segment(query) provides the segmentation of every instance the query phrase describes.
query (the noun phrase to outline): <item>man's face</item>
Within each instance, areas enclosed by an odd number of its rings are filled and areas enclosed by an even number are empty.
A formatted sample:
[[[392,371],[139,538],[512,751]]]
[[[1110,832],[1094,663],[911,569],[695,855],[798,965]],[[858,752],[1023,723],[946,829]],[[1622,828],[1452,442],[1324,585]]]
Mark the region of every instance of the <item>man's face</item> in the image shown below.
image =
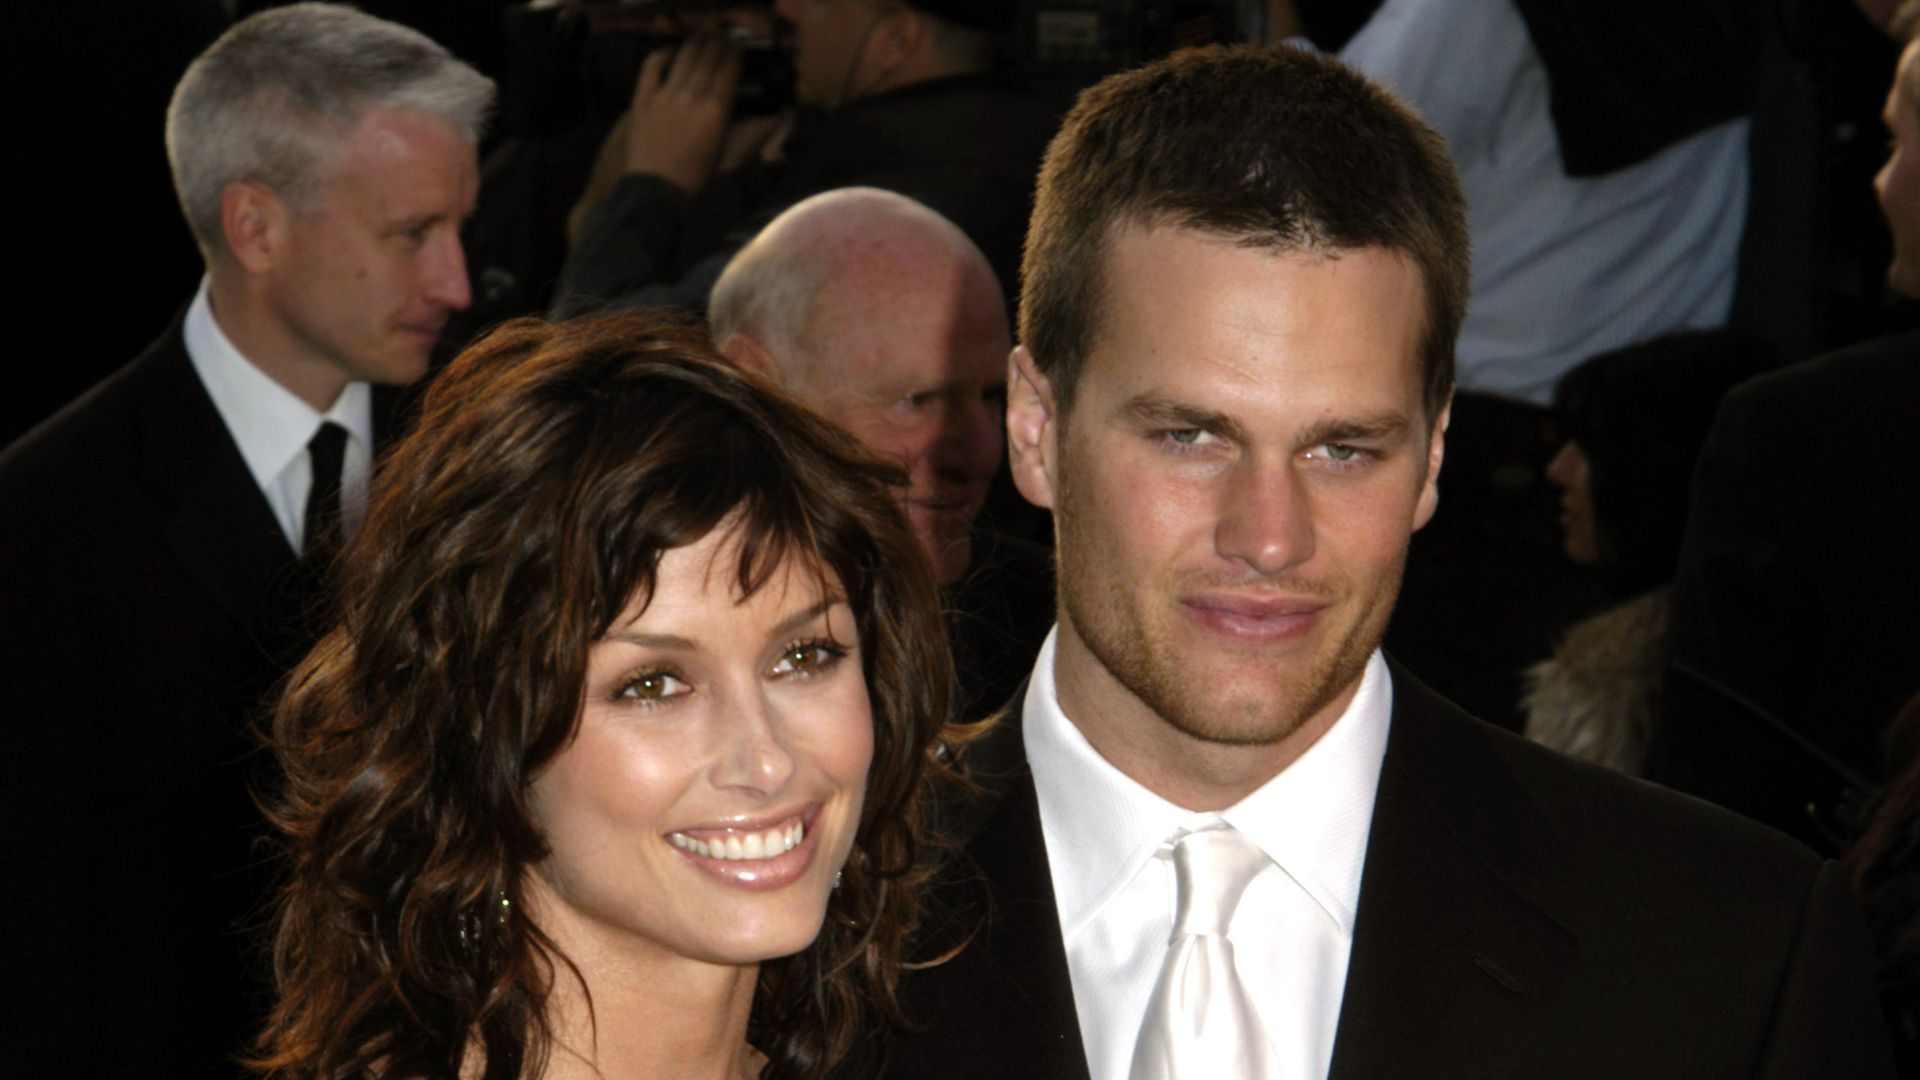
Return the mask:
[[[882,293],[848,280],[815,304],[799,363],[781,363],[789,386],[800,398],[870,446],[901,461],[909,473],[906,515],[943,584],[961,578],[970,562],[969,529],[982,508],[1002,454],[1006,356],[1010,346],[1004,303],[989,271],[959,265],[896,277]]]
[[[1894,84],[1889,92],[1883,115],[1892,136],[1892,147],[1888,161],[1875,178],[1874,187],[1892,234],[1894,254],[1888,277],[1891,289],[1904,296],[1920,298],[1920,123],[1904,85],[1913,75],[1912,66],[1920,61],[1920,46],[1910,44],[1902,54]]]
[[[881,8],[875,0],[778,0],[777,11],[793,25],[796,100],[803,104],[835,109],[859,93],[857,70]]]
[[[1256,250],[1188,229],[1123,228],[1113,236],[1096,333],[1068,417],[1059,416],[1048,388],[1024,376],[1009,414],[1019,449],[1015,473],[1024,493],[1055,511],[1062,619],[1056,672],[1064,705],[1098,748],[1131,773],[1126,754],[1175,754],[1194,745],[1274,748],[1312,719],[1330,723],[1345,708],[1391,614],[1411,533],[1432,515],[1445,414],[1430,425],[1424,416],[1419,352],[1425,309],[1421,276],[1410,259],[1378,248],[1329,256]],[[1035,428],[1035,399],[1045,401],[1047,418]],[[1016,373],[1032,369],[1024,352],[1016,355]]]
[[[473,207],[478,184],[475,147],[444,121],[412,110],[371,110],[344,145],[314,209],[287,215],[285,239],[266,278],[267,300],[284,336],[305,360],[330,366],[351,379],[387,384],[409,384],[426,373],[429,355],[450,313],[465,308],[471,298],[458,227]]]

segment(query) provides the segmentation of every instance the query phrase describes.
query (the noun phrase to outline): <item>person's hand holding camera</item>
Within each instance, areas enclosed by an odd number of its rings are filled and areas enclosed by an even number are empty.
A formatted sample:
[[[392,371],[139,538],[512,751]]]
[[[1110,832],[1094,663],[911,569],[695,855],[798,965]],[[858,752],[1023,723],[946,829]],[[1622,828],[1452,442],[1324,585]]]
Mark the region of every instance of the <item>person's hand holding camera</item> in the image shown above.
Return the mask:
[[[677,49],[659,49],[645,57],[636,82],[627,135],[626,170],[657,174],[692,195],[699,192],[712,174],[726,133],[741,68],[741,49],[721,33],[697,33]]]

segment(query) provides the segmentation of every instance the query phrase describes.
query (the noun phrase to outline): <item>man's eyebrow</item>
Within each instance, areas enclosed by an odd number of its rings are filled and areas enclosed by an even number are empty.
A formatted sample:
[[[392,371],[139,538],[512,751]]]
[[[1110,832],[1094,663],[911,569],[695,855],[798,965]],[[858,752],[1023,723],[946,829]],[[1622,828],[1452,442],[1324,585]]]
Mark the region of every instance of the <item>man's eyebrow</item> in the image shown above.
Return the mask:
[[[1241,426],[1226,414],[1177,401],[1151,393],[1134,396],[1122,405],[1121,412],[1138,424],[1155,428],[1178,429],[1197,429],[1240,441],[1245,434]]]
[[[1409,419],[1404,413],[1390,412],[1368,416],[1354,417],[1331,417],[1309,426],[1300,438],[1303,445],[1364,441],[1375,442],[1390,442],[1399,440],[1411,427]]]
[[[1243,440],[1246,432],[1238,422],[1225,414],[1176,401],[1153,394],[1144,394],[1132,398],[1121,407],[1123,413],[1142,425],[1156,428],[1199,429],[1238,441]],[[1380,442],[1398,441],[1411,427],[1409,418],[1401,412],[1385,412],[1376,414],[1348,417],[1329,417],[1308,427],[1301,435],[1300,444],[1308,446],[1329,442],[1367,441]]]
[[[404,232],[427,227],[447,219],[447,215],[439,210],[395,218],[388,223],[388,230],[394,232]]]

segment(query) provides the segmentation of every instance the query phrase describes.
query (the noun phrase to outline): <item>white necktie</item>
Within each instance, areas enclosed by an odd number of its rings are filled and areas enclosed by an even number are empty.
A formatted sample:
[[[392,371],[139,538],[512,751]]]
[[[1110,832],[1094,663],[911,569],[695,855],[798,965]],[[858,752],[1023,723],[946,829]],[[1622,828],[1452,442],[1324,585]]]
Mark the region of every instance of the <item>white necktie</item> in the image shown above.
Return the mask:
[[[1235,968],[1232,947],[1225,936],[1234,911],[1247,886],[1269,861],[1265,853],[1236,830],[1223,826],[1178,837],[1173,852],[1178,887],[1176,920],[1165,963],[1151,997],[1136,1046],[1130,1080],[1280,1080],[1265,1031]]]

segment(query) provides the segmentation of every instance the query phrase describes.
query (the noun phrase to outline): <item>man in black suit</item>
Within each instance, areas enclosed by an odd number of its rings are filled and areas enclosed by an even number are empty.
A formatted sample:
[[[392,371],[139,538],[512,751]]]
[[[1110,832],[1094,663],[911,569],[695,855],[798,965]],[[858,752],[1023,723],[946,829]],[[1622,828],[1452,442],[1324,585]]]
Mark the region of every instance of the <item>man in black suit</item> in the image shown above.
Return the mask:
[[[475,147],[493,85],[422,35],[342,7],[302,3],[237,23],[187,69],[168,112],[167,143],[181,205],[206,261],[206,278],[194,300],[149,350],[0,454],[0,598],[7,670],[4,730],[8,887],[9,1070],[16,1075],[197,1075],[224,1070],[260,1016],[261,964],[247,940],[269,895],[248,783],[259,781],[252,728],[268,690],[307,644],[313,586],[328,549],[358,518],[367,469],[384,430],[385,392],[420,378],[443,321],[469,299],[458,229],[476,194]]]
[[[1185,54],[1108,80],[1085,94],[1048,152],[1027,250],[1019,345],[1011,356],[1008,425],[1015,481],[1055,516],[1060,617],[1023,697],[971,758],[985,793],[955,814],[966,856],[930,902],[928,951],[961,946],[950,961],[904,977],[905,1029],[887,1045],[887,1076],[1035,1077],[1702,1077],[1887,1075],[1886,1040],[1872,1001],[1860,931],[1840,874],[1783,837],[1688,800],[1559,757],[1467,717],[1378,653],[1411,534],[1432,515],[1468,273],[1463,204],[1443,143],[1392,98],[1331,60],[1280,47]]]
[[[1753,380],[1731,391],[1721,407],[1695,473],[1689,521],[1674,585],[1670,667],[1648,749],[1647,777],[1705,798],[1833,851],[1850,840],[1872,791],[1900,769],[1882,762],[1881,732],[1920,686],[1920,499],[1914,496],[1920,449],[1911,429],[1920,412],[1920,332],[1875,339]],[[1874,185],[1895,243],[1887,282],[1894,294],[1920,300],[1920,46],[1907,45],[1883,111],[1893,149]],[[1910,35],[1920,27],[1920,5],[1908,3],[1896,28]]]

